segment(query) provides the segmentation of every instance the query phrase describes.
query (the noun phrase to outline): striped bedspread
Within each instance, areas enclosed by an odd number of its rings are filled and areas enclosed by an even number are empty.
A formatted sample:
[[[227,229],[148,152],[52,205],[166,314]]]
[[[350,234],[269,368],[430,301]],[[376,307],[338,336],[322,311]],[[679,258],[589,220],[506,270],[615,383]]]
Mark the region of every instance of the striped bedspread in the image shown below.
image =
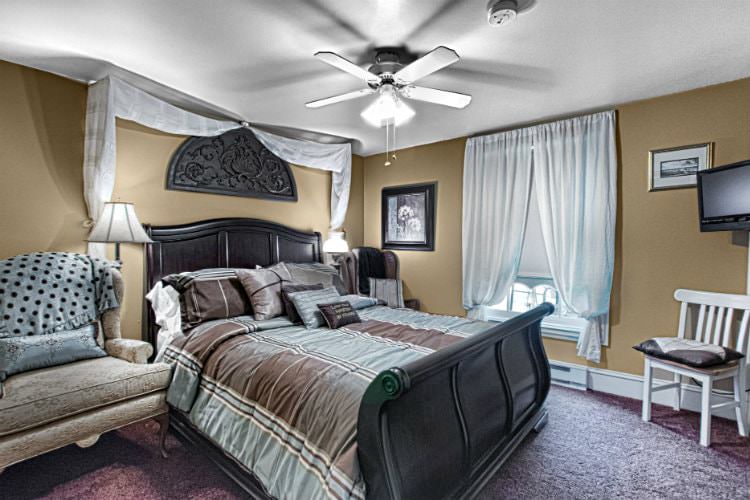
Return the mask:
[[[168,403],[188,414],[193,424],[217,444],[253,472],[272,496],[281,499],[365,499],[365,486],[358,468],[356,437],[358,412],[361,399],[370,381],[382,370],[403,365],[491,327],[488,323],[374,305],[358,311],[362,321],[336,330],[324,328],[310,329],[293,325],[285,318],[259,321],[244,317],[208,322],[194,328],[168,345],[164,360],[174,366],[173,380],[168,393]]]

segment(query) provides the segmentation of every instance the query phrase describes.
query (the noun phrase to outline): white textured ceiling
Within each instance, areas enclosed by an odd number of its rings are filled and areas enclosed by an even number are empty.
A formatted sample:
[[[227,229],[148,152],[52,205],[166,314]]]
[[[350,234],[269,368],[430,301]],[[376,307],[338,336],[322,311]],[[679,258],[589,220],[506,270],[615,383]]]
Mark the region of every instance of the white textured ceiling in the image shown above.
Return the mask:
[[[462,61],[419,82],[423,85],[473,94],[473,101],[464,111],[413,102],[417,117],[397,131],[399,148],[488,131],[750,76],[750,0],[540,0],[511,25],[494,29],[486,23],[486,0],[100,0],[0,0],[0,58],[84,80],[94,80],[112,71],[170,100],[194,109],[297,130],[296,135],[324,140],[351,138],[357,153],[370,154],[384,150],[384,132],[367,125],[358,115],[372,97],[317,109],[306,109],[304,102],[360,88],[359,81],[316,60],[312,53],[322,50],[334,51],[365,66],[372,47],[406,45],[410,51],[422,54],[441,44],[455,49]]]

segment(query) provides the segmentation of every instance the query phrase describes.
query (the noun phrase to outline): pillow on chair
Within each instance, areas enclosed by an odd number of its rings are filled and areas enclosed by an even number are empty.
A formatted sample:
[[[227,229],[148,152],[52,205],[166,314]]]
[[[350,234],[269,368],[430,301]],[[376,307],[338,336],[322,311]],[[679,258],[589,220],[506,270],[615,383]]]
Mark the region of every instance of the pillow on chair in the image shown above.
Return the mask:
[[[107,356],[106,352],[98,345],[96,323],[73,330],[40,335],[0,338],[0,399],[3,395],[2,382],[11,375],[32,370],[60,365],[82,360]]]
[[[729,348],[689,339],[683,339],[672,337],[648,339],[633,348],[645,354],[698,368],[716,366],[743,358],[743,354]]]
[[[399,279],[391,279],[369,278],[369,293],[370,297],[382,300],[385,302],[388,307],[397,308],[404,308],[404,303],[402,285],[402,281]]]

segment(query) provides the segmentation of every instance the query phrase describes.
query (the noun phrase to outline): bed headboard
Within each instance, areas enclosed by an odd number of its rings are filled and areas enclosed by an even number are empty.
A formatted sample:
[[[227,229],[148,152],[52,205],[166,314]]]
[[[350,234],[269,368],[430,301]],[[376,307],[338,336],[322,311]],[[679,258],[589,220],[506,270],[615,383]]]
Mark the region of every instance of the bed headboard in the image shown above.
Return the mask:
[[[222,218],[169,226],[158,226],[144,225],[146,231],[154,242],[145,246],[145,263],[144,296],[162,277],[175,273],[210,268],[253,268],[257,265],[266,266],[283,261],[294,262],[322,262],[321,233],[299,231],[277,223],[249,218]],[[143,315],[143,338],[154,346],[158,329],[148,302],[144,298]]]

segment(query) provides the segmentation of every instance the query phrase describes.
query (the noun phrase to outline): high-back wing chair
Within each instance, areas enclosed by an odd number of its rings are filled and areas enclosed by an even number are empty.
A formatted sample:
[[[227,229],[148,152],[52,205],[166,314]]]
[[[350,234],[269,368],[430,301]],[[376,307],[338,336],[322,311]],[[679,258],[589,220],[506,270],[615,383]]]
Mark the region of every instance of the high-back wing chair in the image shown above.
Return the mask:
[[[654,391],[676,388],[673,408],[679,411],[681,399],[681,377],[690,377],[701,383],[702,389],[700,444],[704,446],[710,446],[711,411],[723,407],[735,407],[738,429],[741,436],[748,436],[748,428],[746,411],[747,395],[746,391],[747,357],[704,368],[699,368],[667,359],[645,355],[642,418],[645,422],[651,420],[651,398]],[[748,351],[748,328],[750,320],[750,296],[678,289],[673,296],[681,304],[677,339],[691,339],[695,341],[693,349],[700,349],[710,345],[733,349],[746,355]],[[733,378],[734,395],[733,401],[715,404],[711,402],[714,381]],[[653,368],[665,370],[673,373],[674,383],[652,387]],[[698,306],[698,318],[692,336],[687,333],[687,325],[690,306]]]
[[[398,257],[394,252],[370,247],[356,247],[344,256],[341,265],[342,278],[349,293],[370,296],[384,300],[391,307],[407,307],[418,311],[420,302],[416,299],[403,300],[403,287],[400,276],[400,265]]]

